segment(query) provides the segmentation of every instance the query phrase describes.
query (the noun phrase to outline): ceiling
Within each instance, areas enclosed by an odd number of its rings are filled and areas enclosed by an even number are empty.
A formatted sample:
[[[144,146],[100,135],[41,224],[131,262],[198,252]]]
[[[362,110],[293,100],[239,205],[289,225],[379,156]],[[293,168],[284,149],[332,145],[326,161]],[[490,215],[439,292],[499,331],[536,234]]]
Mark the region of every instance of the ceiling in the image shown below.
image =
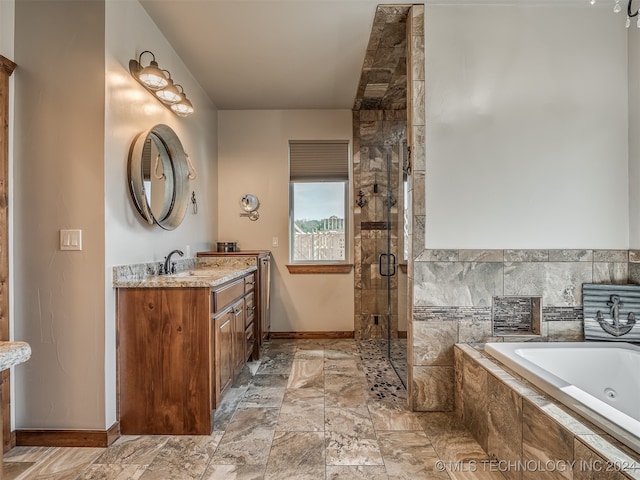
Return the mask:
[[[218,109],[352,109],[378,3],[405,5],[406,1],[346,0],[140,0],[142,5],[166,37]]]
[[[163,33],[212,101],[220,110],[241,109],[349,109],[353,107],[375,15],[377,4],[407,4],[412,2],[395,0],[139,0],[142,5]],[[584,6],[588,0],[432,0],[427,5],[565,5],[570,4]]]

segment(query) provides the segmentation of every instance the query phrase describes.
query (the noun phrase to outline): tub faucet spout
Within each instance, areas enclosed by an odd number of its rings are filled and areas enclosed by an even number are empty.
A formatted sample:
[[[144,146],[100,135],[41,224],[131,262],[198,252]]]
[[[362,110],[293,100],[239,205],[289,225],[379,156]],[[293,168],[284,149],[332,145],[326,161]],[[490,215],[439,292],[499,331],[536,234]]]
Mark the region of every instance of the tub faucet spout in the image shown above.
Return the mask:
[[[166,274],[175,273],[175,266],[171,266],[171,259],[172,255],[176,253],[180,256],[182,257],[184,254],[181,250],[177,249],[172,251],[165,257],[164,269],[164,273]]]

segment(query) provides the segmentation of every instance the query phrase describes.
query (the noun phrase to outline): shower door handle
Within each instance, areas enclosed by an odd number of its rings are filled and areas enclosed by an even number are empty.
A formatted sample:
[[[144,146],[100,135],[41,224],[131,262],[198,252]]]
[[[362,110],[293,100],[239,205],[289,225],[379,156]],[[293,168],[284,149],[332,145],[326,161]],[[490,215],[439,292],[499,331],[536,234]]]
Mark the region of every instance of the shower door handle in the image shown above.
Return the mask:
[[[386,277],[390,277],[396,275],[396,257],[393,253],[385,254],[384,253],[379,255],[379,272],[381,276]],[[383,256],[388,260],[385,262],[383,262]],[[391,272],[389,267],[393,267],[392,268]],[[384,269],[382,268],[384,264]]]

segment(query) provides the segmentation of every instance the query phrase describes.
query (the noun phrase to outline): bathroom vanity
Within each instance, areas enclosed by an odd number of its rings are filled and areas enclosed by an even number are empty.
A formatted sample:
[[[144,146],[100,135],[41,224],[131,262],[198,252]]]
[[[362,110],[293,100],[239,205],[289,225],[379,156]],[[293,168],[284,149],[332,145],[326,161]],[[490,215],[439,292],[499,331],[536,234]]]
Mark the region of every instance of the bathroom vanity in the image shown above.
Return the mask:
[[[117,293],[119,404],[121,434],[174,434],[209,435],[213,429],[214,411],[219,405],[224,394],[249,357],[253,354],[255,341],[254,321],[256,308],[255,296],[256,266],[213,268],[199,267],[171,275],[153,275],[128,281],[116,281]]]
[[[264,341],[268,339],[271,328],[270,303],[271,261],[271,252],[267,250],[249,250],[245,251],[223,252],[209,251],[197,252],[198,258],[250,258],[257,268],[255,291],[257,307],[255,311],[255,336],[256,340],[253,355],[253,360],[258,360],[260,347]]]

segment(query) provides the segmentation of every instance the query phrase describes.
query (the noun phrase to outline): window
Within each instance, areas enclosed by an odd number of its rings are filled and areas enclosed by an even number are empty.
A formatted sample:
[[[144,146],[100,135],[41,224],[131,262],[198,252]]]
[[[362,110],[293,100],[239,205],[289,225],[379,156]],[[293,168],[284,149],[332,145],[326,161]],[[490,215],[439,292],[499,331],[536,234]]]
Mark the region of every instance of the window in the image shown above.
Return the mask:
[[[348,160],[349,154],[348,141],[289,141],[290,167],[290,262],[295,263],[335,263],[347,261],[347,233]]]

